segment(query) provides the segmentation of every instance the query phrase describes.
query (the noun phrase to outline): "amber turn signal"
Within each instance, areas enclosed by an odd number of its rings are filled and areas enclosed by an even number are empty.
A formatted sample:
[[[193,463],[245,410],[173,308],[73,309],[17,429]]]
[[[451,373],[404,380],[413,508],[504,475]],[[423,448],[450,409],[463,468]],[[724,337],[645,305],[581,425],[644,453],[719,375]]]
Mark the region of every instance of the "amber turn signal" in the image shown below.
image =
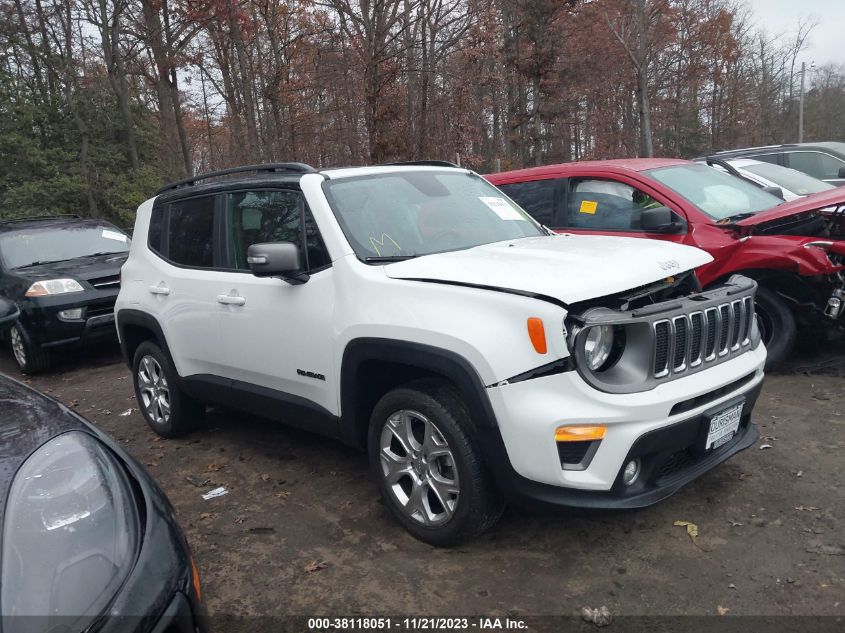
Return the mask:
[[[605,437],[606,427],[595,425],[585,425],[583,426],[566,426],[558,427],[555,432],[555,440],[558,442],[576,442],[600,440]]]
[[[547,354],[547,344],[543,321],[539,318],[535,317],[531,317],[527,319],[527,326],[529,337],[535,350],[539,354]]]
[[[196,566],[192,558],[190,559],[192,574],[192,581],[194,590],[198,601],[201,601],[201,590],[200,579],[198,571]]]

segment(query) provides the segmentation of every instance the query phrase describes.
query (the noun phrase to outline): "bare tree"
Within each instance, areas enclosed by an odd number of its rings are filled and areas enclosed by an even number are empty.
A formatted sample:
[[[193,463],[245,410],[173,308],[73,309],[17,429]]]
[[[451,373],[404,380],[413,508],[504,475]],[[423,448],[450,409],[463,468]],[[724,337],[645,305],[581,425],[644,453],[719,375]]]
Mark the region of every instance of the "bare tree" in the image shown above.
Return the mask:
[[[609,11],[605,11],[605,17],[609,30],[626,52],[636,73],[636,92],[640,125],[639,134],[640,141],[639,148],[640,156],[650,157],[654,155],[649,91],[650,73],[654,59],[660,51],[659,34],[668,6],[667,0],[635,0],[631,2],[625,2],[618,8],[613,19]]]

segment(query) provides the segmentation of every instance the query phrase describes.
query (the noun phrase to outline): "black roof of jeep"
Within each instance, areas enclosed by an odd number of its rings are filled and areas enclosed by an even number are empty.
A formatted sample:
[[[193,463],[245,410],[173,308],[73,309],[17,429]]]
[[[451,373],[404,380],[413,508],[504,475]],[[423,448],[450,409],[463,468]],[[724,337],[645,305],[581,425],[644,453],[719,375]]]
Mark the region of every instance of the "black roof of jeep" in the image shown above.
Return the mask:
[[[189,188],[192,193],[200,192],[211,192],[218,189],[247,184],[254,186],[265,184],[277,185],[281,183],[297,184],[302,174],[313,173],[321,173],[321,171],[307,164],[294,162],[240,166],[216,171],[203,173],[168,184],[158,190],[155,195],[170,198],[169,194]],[[422,165],[446,167],[458,167],[454,163],[440,160],[417,160],[389,163],[385,165],[402,166]],[[241,176],[235,179],[231,176]]]

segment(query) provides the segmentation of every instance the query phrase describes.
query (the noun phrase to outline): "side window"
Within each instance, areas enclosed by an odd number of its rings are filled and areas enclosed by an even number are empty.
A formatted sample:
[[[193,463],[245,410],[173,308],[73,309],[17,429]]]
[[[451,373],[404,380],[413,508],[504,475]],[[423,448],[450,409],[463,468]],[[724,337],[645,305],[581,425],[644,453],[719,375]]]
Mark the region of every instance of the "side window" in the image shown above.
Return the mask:
[[[213,243],[214,235],[214,197],[206,196],[175,202],[170,205],[167,245],[167,255],[170,260],[179,265],[208,268],[213,267],[214,253]]]
[[[791,152],[787,154],[789,167],[805,173],[819,179],[823,178],[823,171],[821,163],[819,159],[821,154],[814,152]]]
[[[559,180],[553,179],[504,184],[498,187],[516,202],[536,220],[542,224],[549,226],[553,225],[555,210],[555,193]]]
[[[226,196],[226,229],[228,233],[229,267],[239,270],[250,270],[247,261],[247,250],[250,245],[258,243],[291,242],[297,245],[304,260],[302,264],[306,270],[314,270],[328,265],[330,261],[324,244],[312,215],[299,191],[276,191],[233,192]]]
[[[160,204],[156,204],[152,210],[151,215],[148,233],[148,245],[150,249],[161,255],[163,251],[162,239],[164,231],[165,205]]]
[[[845,166],[845,161],[825,153],[813,151],[806,152],[790,152],[788,155],[788,166],[794,169],[801,171],[821,180],[830,180],[839,178],[839,170]]]
[[[566,212],[567,226],[573,228],[600,230],[640,231],[639,221],[642,210],[660,206],[660,203],[646,194],[629,185],[615,181],[596,179],[571,179]]]
[[[764,154],[751,156],[755,160],[760,160],[758,161],[774,164],[779,164],[779,155],[774,153],[770,154]]]
[[[845,162],[831,155],[823,153],[819,153],[819,158],[822,174],[821,179],[826,180],[839,179],[839,170],[843,167],[845,167]]]

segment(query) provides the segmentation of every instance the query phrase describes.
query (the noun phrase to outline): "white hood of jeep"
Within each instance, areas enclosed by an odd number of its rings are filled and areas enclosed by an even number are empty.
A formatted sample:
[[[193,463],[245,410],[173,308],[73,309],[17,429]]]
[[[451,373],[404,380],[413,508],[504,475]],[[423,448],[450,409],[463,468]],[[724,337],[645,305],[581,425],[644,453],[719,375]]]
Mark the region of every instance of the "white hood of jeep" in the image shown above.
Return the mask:
[[[390,278],[438,281],[505,289],[548,296],[569,304],[614,294],[642,286],[711,262],[713,258],[703,250],[659,240],[632,238],[563,234],[554,236],[527,238],[490,244],[463,250],[423,256],[385,266],[385,272]]]

